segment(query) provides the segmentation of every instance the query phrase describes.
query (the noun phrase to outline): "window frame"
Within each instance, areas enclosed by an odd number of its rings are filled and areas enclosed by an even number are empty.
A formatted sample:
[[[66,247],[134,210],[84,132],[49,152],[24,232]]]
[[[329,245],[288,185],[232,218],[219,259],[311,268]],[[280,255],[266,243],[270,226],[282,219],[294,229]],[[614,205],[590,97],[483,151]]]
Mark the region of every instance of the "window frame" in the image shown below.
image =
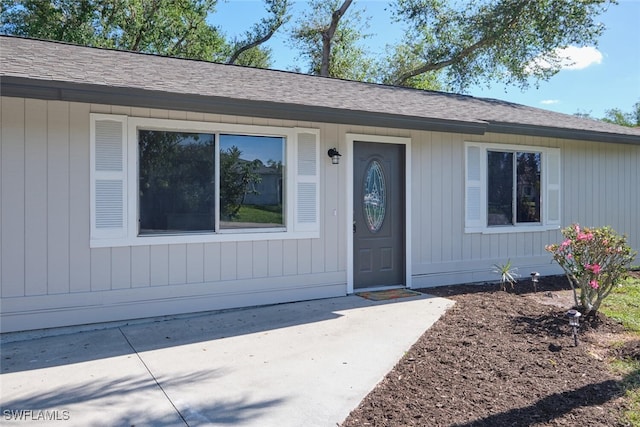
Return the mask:
[[[139,131],[157,131],[182,133],[197,133],[192,130],[178,129],[160,129],[156,127],[142,126],[137,126],[134,132],[136,150],[135,155],[138,166],[135,178],[135,191],[131,186],[129,192],[137,195],[135,202],[137,207],[135,220],[138,227],[137,233],[138,237],[176,236],[206,234],[223,234],[228,233],[233,234],[275,232],[287,232],[287,218],[288,194],[286,184],[283,189],[283,216],[284,222],[281,226],[273,227],[223,228],[220,211],[221,183],[220,157],[221,149],[221,135],[250,136],[279,138],[283,140],[282,157],[284,167],[282,177],[285,183],[288,182],[288,163],[286,157],[288,142],[288,137],[280,134],[272,134],[220,131],[212,132],[198,131],[198,133],[214,136],[214,187],[215,197],[213,230],[193,231],[183,231],[160,233],[142,233],[139,226],[141,213],[139,191],[140,173],[139,164],[140,160],[139,143]]]
[[[250,125],[168,119],[133,117],[118,115],[91,113],[91,233],[90,248],[107,247],[245,241],[319,238],[320,210],[320,181],[319,130],[310,128]],[[138,129],[151,130],[216,134],[216,175],[219,170],[219,134],[229,134],[284,137],[283,206],[284,226],[242,229],[219,229],[219,213],[216,214],[216,230],[211,232],[190,232],[171,234],[139,234],[139,201],[138,192],[139,178]],[[95,179],[100,173],[95,171],[95,150],[96,140],[95,130],[97,121],[113,121],[123,123],[123,162],[125,166],[124,174],[124,218],[122,231],[105,233],[96,230],[95,223],[96,214]],[[302,179],[315,184],[314,206],[316,220],[312,223],[303,223],[298,220],[300,208],[297,203],[299,192],[298,164],[299,160],[298,145],[304,134],[309,136],[315,144],[312,154],[316,175]],[[219,180],[216,181],[216,194],[219,195]],[[215,210],[219,210],[218,202]]]
[[[561,210],[560,159],[561,152],[559,148],[524,145],[477,142],[467,141],[465,145],[465,195],[464,202],[465,218],[464,233],[497,234],[508,233],[539,232],[560,229]],[[541,217],[540,222],[529,223],[523,222],[504,225],[488,225],[488,155],[489,151],[515,153],[541,153],[541,189],[540,193]],[[479,149],[479,164],[474,164],[477,155]],[[557,211],[551,212],[552,206]],[[551,203],[552,198],[558,199]],[[477,150],[472,156],[472,150]],[[518,184],[515,179],[514,185]]]
[[[533,225],[538,225],[542,224],[542,210],[540,208],[539,221],[518,221],[518,207],[517,203],[518,199],[518,154],[540,154],[540,189],[539,193],[540,201],[540,205],[542,205],[543,186],[542,177],[542,154],[541,150],[524,150],[520,149],[516,151],[510,150],[486,149],[487,165],[489,162],[489,157],[490,153],[502,153],[511,154],[511,201],[510,199],[512,223],[508,224],[488,224],[489,220],[489,199],[487,199],[487,228]],[[489,172],[487,169],[487,193],[489,193]]]

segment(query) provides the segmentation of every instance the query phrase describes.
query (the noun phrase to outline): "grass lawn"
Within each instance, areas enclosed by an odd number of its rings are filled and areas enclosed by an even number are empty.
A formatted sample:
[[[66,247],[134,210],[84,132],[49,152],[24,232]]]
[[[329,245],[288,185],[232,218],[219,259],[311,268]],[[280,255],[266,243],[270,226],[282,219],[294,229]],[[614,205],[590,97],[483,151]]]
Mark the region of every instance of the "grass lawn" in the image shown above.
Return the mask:
[[[283,224],[282,207],[280,206],[263,206],[243,205],[240,209],[236,218],[235,221],[240,222],[272,224]]]
[[[626,329],[631,333],[635,335],[635,339],[640,340],[640,274],[636,274],[625,281],[625,284],[614,290],[603,302],[600,310],[606,315],[611,318],[621,321]],[[626,389],[626,393],[630,400],[630,408],[625,414],[629,422],[634,426],[640,426],[640,359],[628,358],[623,360],[616,360],[612,362],[612,369],[621,374],[627,377],[624,385]]]

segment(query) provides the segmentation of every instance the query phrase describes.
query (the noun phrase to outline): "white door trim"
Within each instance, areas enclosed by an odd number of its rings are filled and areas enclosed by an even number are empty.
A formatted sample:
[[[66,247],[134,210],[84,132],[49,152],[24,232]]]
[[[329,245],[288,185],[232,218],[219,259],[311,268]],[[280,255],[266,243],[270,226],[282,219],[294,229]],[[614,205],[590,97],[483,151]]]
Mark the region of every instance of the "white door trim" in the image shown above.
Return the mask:
[[[354,260],[353,247],[354,243],[353,236],[353,217],[354,207],[353,203],[354,161],[354,142],[359,141],[377,143],[385,143],[405,145],[405,286],[412,289],[411,254],[411,168],[411,138],[407,137],[400,137],[350,133],[346,133],[345,154],[342,158],[346,160],[346,198],[345,202],[346,210],[347,252],[347,293],[354,293]]]

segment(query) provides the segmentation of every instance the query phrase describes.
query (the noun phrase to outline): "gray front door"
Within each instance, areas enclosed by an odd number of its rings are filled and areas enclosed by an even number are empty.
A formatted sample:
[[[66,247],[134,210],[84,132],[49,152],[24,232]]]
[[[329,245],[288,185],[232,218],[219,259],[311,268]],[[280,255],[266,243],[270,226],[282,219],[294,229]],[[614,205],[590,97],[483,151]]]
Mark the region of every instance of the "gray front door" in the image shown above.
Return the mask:
[[[353,220],[354,246],[354,289],[405,284],[405,175],[404,170],[405,146],[400,144],[373,143],[355,141],[354,146],[354,216]]]

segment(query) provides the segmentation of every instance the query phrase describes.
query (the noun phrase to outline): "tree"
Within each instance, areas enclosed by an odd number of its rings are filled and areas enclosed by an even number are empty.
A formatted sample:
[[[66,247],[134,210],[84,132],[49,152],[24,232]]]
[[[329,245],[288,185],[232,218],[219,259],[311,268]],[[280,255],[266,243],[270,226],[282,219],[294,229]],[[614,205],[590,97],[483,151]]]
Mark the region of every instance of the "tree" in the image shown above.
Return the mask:
[[[538,81],[548,79],[560,70],[562,58],[559,49],[572,45],[582,46],[595,44],[605,28],[595,20],[611,4],[615,4],[615,0],[493,0],[461,2],[438,0],[395,0],[396,19],[408,25],[407,35],[398,49],[411,53],[405,61],[407,67],[399,67],[387,80],[394,85],[410,85],[413,79],[424,74],[440,71],[449,88],[462,92],[471,85],[490,82],[496,80],[526,88],[531,77]]]
[[[357,43],[368,36],[362,34],[361,25],[363,21],[361,10],[354,11],[348,16],[347,12],[353,0],[346,0],[340,4],[340,0],[309,0],[310,10],[304,14],[297,27],[292,31],[291,36],[293,43],[301,52],[301,56],[309,60],[309,74],[363,81],[370,80],[374,69],[374,62]]]
[[[387,57],[378,62],[376,80],[382,83],[391,85],[395,84],[396,76],[404,74],[411,70],[420,66],[420,53],[423,47],[422,43],[414,43],[410,38],[404,42],[394,47],[387,47]],[[410,77],[403,84],[403,86],[426,90],[441,90],[444,88],[440,77],[442,73],[440,70],[429,71]]]
[[[222,220],[229,221],[236,218],[244,202],[246,194],[257,194],[253,186],[261,181],[261,177],[257,172],[261,164],[260,160],[248,161],[241,159],[242,152],[237,146],[233,146],[225,150],[221,150],[220,155],[220,216]]]
[[[227,62],[228,64],[241,63],[246,66],[253,62],[258,62],[256,56],[258,56],[262,53],[268,56],[271,50],[260,51],[257,47],[268,41],[282,25],[289,21],[290,17],[288,12],[290,8],[291,4],[290,0],[265,0],[268,17],[264,18],[258,23],[254,25],[252,29],[246,32],[243,40],[235,40],[232,47],[232,52]],[[247,58],[256,58],[252,60]]]
[[[575,116],[588,119],[599,120],[610,123],[628,127],[640,127],[640,101],[635,103],[631,112],[627,113],[618,108],[609,109],[605,111],[605,117],[598,119],[593,118],[589,112],[580,112],[574,113]]]
[[[160,54],[164,55],[209,60],[221,59],[219,55],[225,50],[225,41],[217,29],[206,22],[207,15],[214,10],[217,0],[126,0],[55,0],[51,1],[31,0],[2,0],[2,22],[1,31],[7,34],[63,41],[83,45]]]
[[[301,51],[300,56],[309,60],[309,73],[340,78],[430,89],[443,89],[464,92],[469,86],[498,81],[526,88],[533,81],[547,80],[559,71],[564,61],[562,49],[571,46],[595,45],[605,28],[595,20],[609,5],[616,4],[616,0],[436,0],[395,0],[392,5],[396,21],[408,29],[400,44],[388,47],[386,57],[376,60],[359,43],[368,36],[362,32],[367,22],[361,9],[354,9],[355,0],[308,0],[309,7],[291,33],[291,43]],[[66,41],[81,44],[263,67],[269,67],[270,50],[262,46],[288,21],[292,0],[264,0],[268,15],[237,40],[227,41],[219,28],[207,22],[215,11],[218,0],[0,0],[0,33]],[[616,120],[615,110],[610,119]]]
[[[260,45],[269,39],[288,18],[289,0],[265,0],[269,15],[247,32],[243,40],[229,43],[218,28],[208,23],[207,19],[214,13],[218,0],[0,0],[1,33],[29,37],[63,41],[87,46],[102,47],[220,62],[234,63],[267,68],[270,64],[270,50],[260,50]]]
[[[634,104],[632,111],[628,113],[626,113],[621,110],[617,108],[606,110],[604,119],[602,117],[602,121],[629,127],[640,127],[640,100]]]

